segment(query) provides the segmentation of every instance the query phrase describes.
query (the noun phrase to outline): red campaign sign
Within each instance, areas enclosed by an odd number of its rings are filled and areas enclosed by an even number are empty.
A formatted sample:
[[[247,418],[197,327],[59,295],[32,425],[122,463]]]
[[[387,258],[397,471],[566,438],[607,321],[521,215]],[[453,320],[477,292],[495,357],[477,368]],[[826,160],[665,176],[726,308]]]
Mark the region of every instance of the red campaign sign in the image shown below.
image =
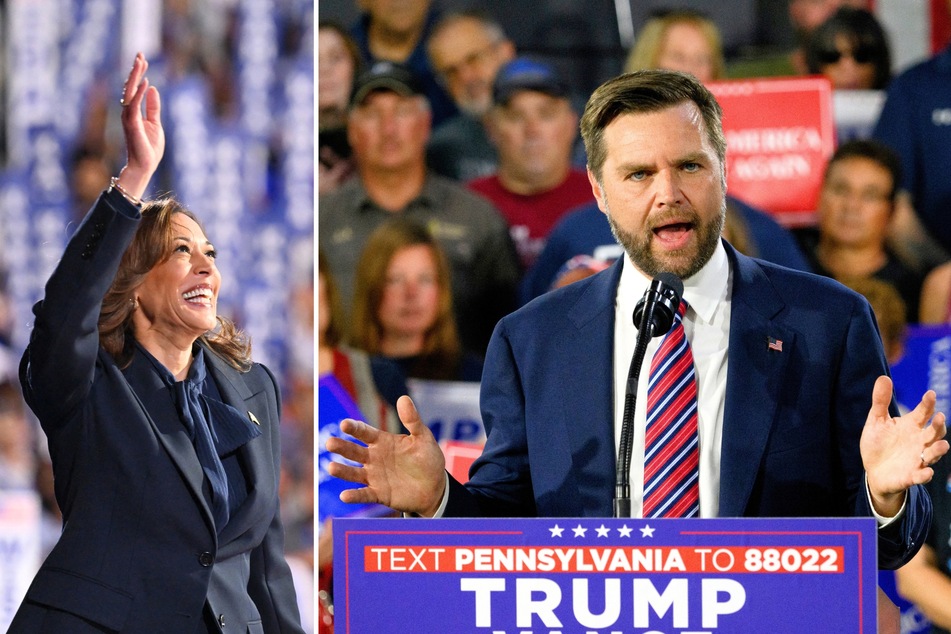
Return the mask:
[[[449,440],[440,443],[442,447],[446,463],[446,469],[452,477],[463,484],[469,480],[469,469],[476,459],[483,453],[484,442],[469,442]]]
[[[845,571],[844,547],[753,547],[685,548],[675,547],[641,548],[633,547],[585,548],[448,546],[436,547],[417,547],[402,545],[364,546],[364,572],[412,572],[453,573],[472,572],[625,573],[635,572],[702,573],[712,571],[738,573],[841,573]]]
[[[823,77],[807,77],[713,82],[707,85],[723,109],[723,127],[727,142],[727,181],[730,194],[771,214],[784,226],[801,226],[814,224],[814,213],[825,166],[835,147],[835,134],[830,82]]]

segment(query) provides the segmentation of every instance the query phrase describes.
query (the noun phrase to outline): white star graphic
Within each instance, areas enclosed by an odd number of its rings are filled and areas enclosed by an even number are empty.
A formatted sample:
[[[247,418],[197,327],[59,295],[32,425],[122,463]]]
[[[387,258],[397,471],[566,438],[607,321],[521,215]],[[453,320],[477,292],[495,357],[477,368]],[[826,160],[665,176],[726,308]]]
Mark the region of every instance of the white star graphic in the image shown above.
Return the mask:
[[[625,524],[620,528],[618,530],[620,537],[630,537],[633,530],[633,528],[629,527]]]
[[[571,530],[574,532],[575,537],[585,537],[585,534],[588,529],[582,527],[579,523],[579,525]]]
[[[599,538],[602,537],[607,537],[611,530],[602,524],[599,528],[596,529],[597,535]]]
[[[638,530],[642,533],[642,537],[652,537],[655,530],[655,528],[648,526],[650,525],[646,525]]]
[[[564,528],[560,527],[556,524],[555,526],[549,529],[552,537],[562,537],[563,535]]]

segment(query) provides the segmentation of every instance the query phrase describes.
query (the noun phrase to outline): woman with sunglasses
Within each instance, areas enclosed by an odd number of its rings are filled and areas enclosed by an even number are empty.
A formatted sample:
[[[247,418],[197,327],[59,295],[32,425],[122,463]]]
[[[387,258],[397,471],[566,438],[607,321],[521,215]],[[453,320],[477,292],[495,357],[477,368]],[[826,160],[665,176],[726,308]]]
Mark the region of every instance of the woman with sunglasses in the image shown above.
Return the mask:
[[[891,77],[891,62],[889,46],[884,30],[875,17],[867,10],[842,7],[825,22],[817,28],[809,40],[806,51],[807,66],[810,73],[825,75],[831,81],[833,89],[878,90],[885,88]]]

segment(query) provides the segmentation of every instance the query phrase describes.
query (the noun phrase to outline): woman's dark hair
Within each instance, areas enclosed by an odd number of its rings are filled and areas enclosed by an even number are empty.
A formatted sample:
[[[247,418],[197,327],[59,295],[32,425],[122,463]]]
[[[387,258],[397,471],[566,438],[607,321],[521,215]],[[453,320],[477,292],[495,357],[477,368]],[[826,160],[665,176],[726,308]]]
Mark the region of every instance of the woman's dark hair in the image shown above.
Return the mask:
[[[806,62],[810,73],[821,74],[823,66],[837,62],[840,56],[836,43],[836,36],[842,36],[847,39],[852,49],[852,57],[859,63],[871,63],[875,66],[874,82],[871,88],[878,90],[885,89],[891,78],[891,58],[889,44],[883,28],[873,14],[865,10],[848,7],[841,7],[833,15],[817,28],[809,40],[806,49]]]
[[[894,201],[902,182],[903,175],[900,157],[888,146],[874,139],[855,139],[842,144],[836,150],[827,163],[824,175],[824,180],[828,179],[829,174],[834,165],[844,160],[852,158],[863,158],[876,163],[888,172],[891,178],[891,188],[889,192],[889,201]]]
[[[317,305],[318,312],[327,311],[330,317],[327,330],[324,334],[324,344],[333,347],[339,346],[345,340],[345,320],[340,299],[340,293],[330,267],[329,261],[323,251],[318,250],[318,274],[323,280],[328,305]]]
[[[133,329],[134,293],[154,267],[168,260],[173,252],[173,218],[175,214],[183,214],[201,227],[201,223],[192,212],[173,199],[165,198],[146,203],[141,210],[142,218],[131,243],[124,253],[115,277],[102,302],[98,325],[100,345],[115,358],[120,367],[127,367],[132,361],[134,333]],[[238,371],[248,371],[251,366],[251,346],[249,337],[227,318],[218,316],[218,327],[200,336],[199,340]]]

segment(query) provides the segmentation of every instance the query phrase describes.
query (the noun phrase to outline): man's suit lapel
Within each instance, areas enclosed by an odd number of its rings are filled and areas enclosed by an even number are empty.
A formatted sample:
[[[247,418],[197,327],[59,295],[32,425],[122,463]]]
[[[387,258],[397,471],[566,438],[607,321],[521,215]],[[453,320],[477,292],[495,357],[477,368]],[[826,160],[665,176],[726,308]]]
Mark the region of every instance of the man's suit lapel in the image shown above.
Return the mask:
[[[719,515],[724,516],[743,516],[755,482],[774,420],[788,362],[796,342],[795,332],[779,316],[785,305],[759,266],[727,245],[733,276],[733,286],[728,375],[721,450]],[[613,355],[615,298],[622,262],[618,261],[610,270],[592,277],[587,288],[565,315],[577,329],[578,336],[556,344],[560,359],[577,370],[572,375],[571,392],[587,397],[562,399],[558,405],[566,407],[563,416],[553,417],[565,423],[562,433],[553,433],[545,454],[557,462],[561,458],[590,466],[608,484],[603,493],[603,508],[589,508],[591,501],[578,500],[574,515],[610,515],[616,459],[614,441],[614,380]],[[582,368],[587,359],[597,359],[597,367]],[[588,453],[587,447],[601,447],[596,451]]]
[[[785,305],[758,264],[726,245],[731,264],[733,279],[729,350],[729,365],[726,392],[721,451],[719,516],[743,516],[762,462],[767,441],[775,421],[776,409],[783,386],[787,363],[793,354],[795,343],[795,332],[787,326],[779,316]]]

